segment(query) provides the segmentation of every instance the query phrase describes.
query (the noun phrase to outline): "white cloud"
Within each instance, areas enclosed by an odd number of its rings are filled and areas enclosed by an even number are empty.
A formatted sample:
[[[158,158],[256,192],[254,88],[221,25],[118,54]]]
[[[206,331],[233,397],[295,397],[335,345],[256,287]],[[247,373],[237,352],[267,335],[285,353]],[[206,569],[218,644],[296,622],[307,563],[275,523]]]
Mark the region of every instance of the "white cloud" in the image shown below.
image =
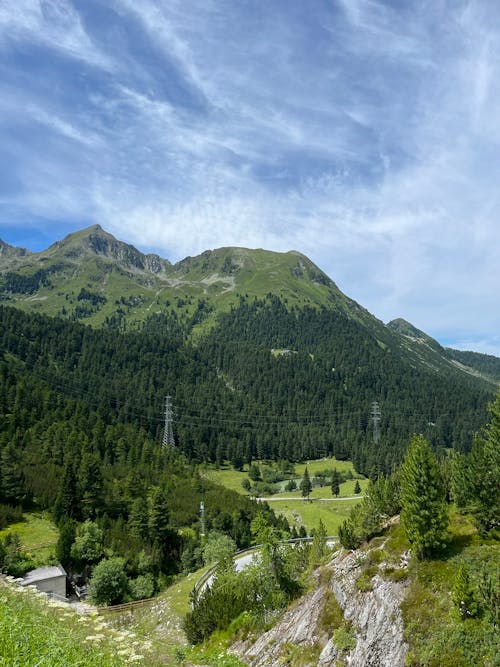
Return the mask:
[[[89,37],[83,26],[78,13],[69,1],[63,0],[16,0],[16,2],[7,2],[0,6],[0,44],[14,40],[20,40],[29,42],[33,44],[40,43],[52,49],[61,51],[70,56],[84,61],[91,65],[107,69],[112,69],[112,61],[103,53],[96,46]]]
[[[55,49],[65,66],[47,61],[51,87],[42,88],[20,67],[19,78],[0,84],[0,112],[7,131],[2,136],[2,148],[20,185],[17,190],[0,196],[0,204],[19,207],[19,214],[100,222],[117,236],[175,259],[225,244],[305,252],[350,295],[383,320],[403,316],[427,332],[449,338],[454,330],[464,339],[500,329],[497,288],[500,277],[499,244],[495,243],[500,195],[497,179],[500,151],[500,10],[491,2],[387,3],[374,0],[346,1],[301,11],[301,3],[269,3],[249,12],[241,3],[188,0],[168,2],[113,0],[120,40],[111,49],[88,17],[85,22],[69,0],[22,1],[0,5],[0,53],[13,55],[12,44]],[[80,73],[75,61],[91,68],[77,91],[72,74]],[[41,158],[36,140],[40,125],[47,153]]]

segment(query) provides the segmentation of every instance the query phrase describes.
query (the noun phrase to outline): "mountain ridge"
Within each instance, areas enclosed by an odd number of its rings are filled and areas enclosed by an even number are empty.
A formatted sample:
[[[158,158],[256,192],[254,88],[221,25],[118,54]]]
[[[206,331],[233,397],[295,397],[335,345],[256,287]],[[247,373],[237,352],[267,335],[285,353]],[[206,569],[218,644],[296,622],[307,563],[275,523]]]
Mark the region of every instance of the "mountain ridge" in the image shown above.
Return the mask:
[[[143,253],[132,245],[119,240],[99,225],[93,225],[66,236],[40,252],[32,252],[0,242],[0,300],[25,311],[35,311],[97,326],[119,326],[123,328],[139,328],[153,315],[165,314],[175,319],[193,337],[203,336],[217,324],[219,315],[237,308],[242,301],[277,297],[290,309],[308,307],[338,311],[360,324],[383,348],[405,355],[412,365],[436,372],[467,374],[491,385],[500,384],[500,365],[477,354],[468,355],[459,351],[448,351],[435,340],[400,317],[385,324],[342,292],[331,278],[307,257],[298,251],[279,252],[228,246],[205,251],[195,256],[189,256],[173,264],[154,253]]]

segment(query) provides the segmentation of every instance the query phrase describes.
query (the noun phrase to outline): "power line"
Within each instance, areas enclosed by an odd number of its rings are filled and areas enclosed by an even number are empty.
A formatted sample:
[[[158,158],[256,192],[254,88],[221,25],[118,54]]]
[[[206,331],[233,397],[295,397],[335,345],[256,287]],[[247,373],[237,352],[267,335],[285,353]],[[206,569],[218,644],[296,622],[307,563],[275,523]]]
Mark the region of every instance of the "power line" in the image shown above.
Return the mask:
[[[347,424],[361,425],[363,414],[362,410],[348,411],[343,410],[322,413],[318,411],[314,412],[274,414],[256,413],[233,413],[226,411],[205,413],[200,409],[191,408],[177,409],[177,423],[185,425],[196,423],[214,426],[218,424],[230,424],[253,428],[265,425],[277,427],[298,426],[329,426],[334,429]],[[126,414],[144,424],[165,423],[166,413],[163,418],[154,416],[151,410],[147,413],[141,408],[130,405],[128,400],[107,394],[101,390],[98,394],[83,383],[54,377],[49,374],[26,369],[27,375],[32,375],[43,381],[56,391],[58,390],[84,398],[89,405],[100,406],[104,402],[121,414]],[[440,419],[455,416],[456,412],[446,411],[436,413],[416,412],[409,409],[392,411],[385,419],[423,420],[426,424],[435,423]],[[380,440],[380,427],[381,415],[378,403],[373,401],[370,419],[373,423],[374,435],[374,443]],[[472,424],[472,420],[466,420]]]

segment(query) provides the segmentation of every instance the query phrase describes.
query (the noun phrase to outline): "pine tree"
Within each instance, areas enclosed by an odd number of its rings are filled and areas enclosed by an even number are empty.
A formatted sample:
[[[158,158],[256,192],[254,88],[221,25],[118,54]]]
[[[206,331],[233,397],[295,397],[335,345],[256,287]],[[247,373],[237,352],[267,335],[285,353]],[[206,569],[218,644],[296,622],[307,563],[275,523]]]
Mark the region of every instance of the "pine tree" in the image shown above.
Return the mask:
[[[79,486],[81,494],[81,506],[84,519],[94,519],[103,506],[102,493],[103,495],[103,480],[101,470],[101,463],[96,454],[90,453],[85,453],[82,458],[80,470]]]
[[[336,468],[333,469],[331,484],[331,488],[332,494],[338,497],[340,493],[340,484],[342,480],[340,474]]]
[[[485,430],[484,437],[479,437],[475,439],[468,463],[469,492],[472,512],[479,529],[483,533],[487,533],[500,527],[500,496],[499,492],[500,484],[500,390],[495,400],[490,407],[491,421]]]
[[[14,445],[10,443],[2,450],[0,458],[0,488],[1,492],[0,499],[3,499],[9,503],[16,504],[22,502],[25,496],[23,489],[20,461],[19,455]]]
[[[312,489],[312,485],[310,479],[307,466],[306,466],[303,477],[300,483],[300,487],[301,493],[303,498],[308,498],[310,494]]]
[[[68,518],[79,520],[81,516],[80,504],[77,492],[77,485],[75,471],[72,463],[69,459],[65,466],[58,495],[53,510],[54,517],[57,523]]]
[[[320,518],[318,527],[314,533],[312,545],[311,547],[310,562],[313,566],[321,563],[327,552],[327,531],[321,519]]]
[[[420,435],[414,435],[401,469],[401,521],[416,556],[421,559],[425,558],[442,545],[448,520],[444,486],[437,461],[424,437]]]

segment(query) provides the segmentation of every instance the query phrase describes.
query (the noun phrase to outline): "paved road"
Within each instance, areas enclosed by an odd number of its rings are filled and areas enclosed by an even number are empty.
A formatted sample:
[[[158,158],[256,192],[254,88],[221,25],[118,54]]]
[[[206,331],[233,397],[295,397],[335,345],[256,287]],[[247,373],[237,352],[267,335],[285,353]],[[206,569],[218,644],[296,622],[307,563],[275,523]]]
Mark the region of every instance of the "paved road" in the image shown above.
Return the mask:
[[[346,501],[351,500],[360,499],[364,497],[363,495],[358,495],[349,497],[345,497],[319,498],[309,498],[308,501],[321,501],[325,502],[340,501]],[[256,498],[256,500],[261,501],[271,502],[276,501],[296,500],[305,501],[306,499],[302,497],[281,497],[271,496],[273,497],[260,498]]]

